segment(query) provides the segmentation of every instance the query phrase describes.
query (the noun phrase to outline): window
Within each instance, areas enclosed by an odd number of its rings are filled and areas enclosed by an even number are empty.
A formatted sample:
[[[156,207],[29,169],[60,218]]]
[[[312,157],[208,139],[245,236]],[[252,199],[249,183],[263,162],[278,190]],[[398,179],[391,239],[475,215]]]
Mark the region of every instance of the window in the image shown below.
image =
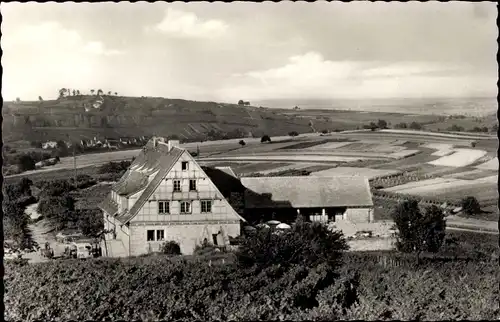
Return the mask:
[[[164,241],[165,239],[165,231],[163,230],[147,230],[147,241]],[[155,233],[156,231],[156,235]]]
[[[181,190],[181,184],[180,180],[175,180],[173,181],[174,189],[173,187],[174,192],[180,192]]]
[[[169,214],[170,212],[169,202],[167,201],[158,201],[158,213],[161,214]]]
[[[157,237],[156,240],[159,241],[163,241],[165,238],[164,230],[157,230],[156,233],[157,233],[156,236]]]
[[[181,211],[180,209],[181,214],[187,214],[191,213],[191,206],[190,202],[181,202]]]
[[[196,184],[196,180],[190,180],[189,183],[189,190],[192,191],[196,191],[197,189]]]
[[[210,200],[202,200],[201,203],[201,212],[204,213],[210,213],[212,210],[212,201]]]
[[[184,161],[181,163],[182,167],[182,171],[187,171],[188,169],[188,162],[186,161]]]

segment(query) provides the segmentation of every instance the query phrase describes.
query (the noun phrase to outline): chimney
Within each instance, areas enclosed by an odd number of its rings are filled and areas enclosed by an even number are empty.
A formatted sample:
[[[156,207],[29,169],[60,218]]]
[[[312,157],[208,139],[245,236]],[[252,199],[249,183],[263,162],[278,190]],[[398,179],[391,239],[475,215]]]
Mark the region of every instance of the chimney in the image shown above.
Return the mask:
[[[168,143],[168,149],[169,153],[171,151],[173,147],[179,147],[179,140],[169,140]]]

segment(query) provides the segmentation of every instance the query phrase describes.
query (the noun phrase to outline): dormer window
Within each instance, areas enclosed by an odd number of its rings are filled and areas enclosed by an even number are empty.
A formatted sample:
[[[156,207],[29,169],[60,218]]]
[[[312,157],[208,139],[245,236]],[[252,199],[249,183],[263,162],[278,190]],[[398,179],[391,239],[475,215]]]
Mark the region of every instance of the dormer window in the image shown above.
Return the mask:
[[[188,163],[187,161],[183,161],[181,164],[182,168],[182,171],[187,171],[188,169]]]

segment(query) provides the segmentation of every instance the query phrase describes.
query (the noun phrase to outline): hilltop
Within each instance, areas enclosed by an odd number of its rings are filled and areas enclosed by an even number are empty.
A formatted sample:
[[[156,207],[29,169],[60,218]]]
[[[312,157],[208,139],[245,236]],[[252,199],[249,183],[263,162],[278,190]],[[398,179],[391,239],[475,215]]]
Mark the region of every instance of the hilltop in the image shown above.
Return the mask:
[[[111,137],[126,136],[131,137],[155,135],[166,136],[176,136],[183,140],[207,139],[209,133],[229,134],[233,137],[260,136],[267,134],[272,136],[285,135],[291,131],[302,133],[313,131],[310,125],[310,118],[289,116],[268,108],[211,102],[204,102],[165,98],[82,95],[65,97],[55,100],[23,102],[5,102],[3,113],[4,142],[11,142],[21,140],[34,141],[66,139],[67,135],[76,140],[94,137]],[[320,130],[332,128],[331,120],[323,119],[314,121],[314,126]]]
[[[295,108],[293,103],[288,109],[251,106],[247,101],[244,105],[151,97],[130,97],[111,95],[75,95],[62,97],[58,100],[5,102],[3,110],[3,130],[4,142],[9,143],[25,141],[67,140],[69,134],[71,140],[89,139],[95,137],[133,137],[157,135],[166,137],[177,138],[183,141],[199,141],[229,138],[260,137],[265,134],[272,136],[287,135],[291,132],[301,133],[361,129],[378,120],[386,121],[388,127],[398,127],[410,120],[420,124],[416,129],[436,131],[477,131],[495,132],[497,125],[496,115],[472,116],[457,115],[453,116],[422,114],[402,113],[403,107],[399,113],[392,113],[377,111],[367,112],[341,109],[331,109]],[[446,110],[452,107],[445,104],[441,109]],[[419,108],[415,102],[414,110]]]

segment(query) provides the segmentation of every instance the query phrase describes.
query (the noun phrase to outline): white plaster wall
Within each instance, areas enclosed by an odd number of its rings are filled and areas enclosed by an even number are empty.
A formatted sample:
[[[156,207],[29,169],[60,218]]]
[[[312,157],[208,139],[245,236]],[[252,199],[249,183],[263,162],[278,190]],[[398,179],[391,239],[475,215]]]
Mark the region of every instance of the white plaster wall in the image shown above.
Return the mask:
[[[370,222],[372,210],[371,208],[348,208],[345,213],[344,218],[344,219],[353,223],[365,223]]]
[[[152,251],[158,251],[163,242],[159,242],[155,241],[151,242],[147,242],[147,230],[165,230],[165,241],[176,241],[180,246],[182,254],[188,255],[193,253],[195,246],[201,244],[206,237],[210,243],[212,240],[212,234],[217,234],[222,228],[228,236],[237,237],[240,233],[240,223],[237,222],[229,224],[194,224],[172,225],[130,225],[131,234],[130,245],[130,252],[131,256],[135,256],[147,253],[150,245]]]

